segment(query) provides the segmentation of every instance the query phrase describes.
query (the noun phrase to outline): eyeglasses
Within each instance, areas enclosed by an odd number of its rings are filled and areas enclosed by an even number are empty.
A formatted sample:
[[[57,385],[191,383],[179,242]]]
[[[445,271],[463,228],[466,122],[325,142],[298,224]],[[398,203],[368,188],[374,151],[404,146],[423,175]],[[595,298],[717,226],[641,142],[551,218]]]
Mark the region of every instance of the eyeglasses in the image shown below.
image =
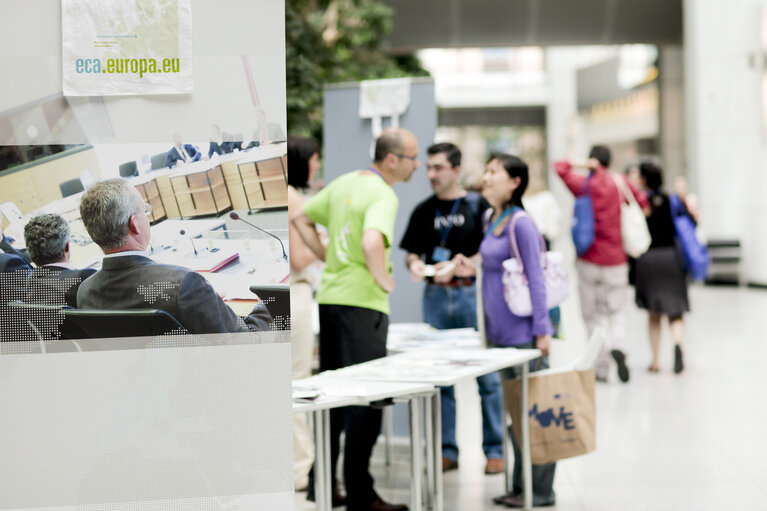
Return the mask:
[[[391,153],[398,157],[411,160],[412,162],[416,162],[418,158],[418,156],[417,155],[413,156],[409,156],[401,154],[395,153]]]
[[[145,206],[144,211],[147,216],[151,214],[153,210],[153,208],[151,204],[149,203],[145,203]]]

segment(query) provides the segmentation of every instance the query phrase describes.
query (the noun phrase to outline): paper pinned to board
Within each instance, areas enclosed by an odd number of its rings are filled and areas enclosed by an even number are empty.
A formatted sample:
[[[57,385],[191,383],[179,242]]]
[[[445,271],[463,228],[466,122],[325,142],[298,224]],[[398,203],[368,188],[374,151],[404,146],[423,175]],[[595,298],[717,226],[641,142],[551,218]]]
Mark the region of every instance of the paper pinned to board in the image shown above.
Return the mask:
[[[411,98],[411,78],[397,78],[395,79],[370,80],[360,81],[359,118],[371,118],[373,142],[371,148],[371,154],[376,140],[381,134],[383,130],[383,117],[391,117],[391,124],[394,128],[399,126],[399,118],[408,109]]]
[[[170,94],[187,94],[193,91],[192,56],[192,31],[191,0],[62,0],[62,48],[63,94],[75,96]]]

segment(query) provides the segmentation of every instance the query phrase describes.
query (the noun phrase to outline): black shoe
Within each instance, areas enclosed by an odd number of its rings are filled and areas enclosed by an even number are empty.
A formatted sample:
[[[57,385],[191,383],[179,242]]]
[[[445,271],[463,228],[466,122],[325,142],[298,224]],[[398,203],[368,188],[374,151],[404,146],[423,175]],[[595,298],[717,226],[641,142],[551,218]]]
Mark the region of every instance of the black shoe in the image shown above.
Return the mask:
[[[493,498],[492,500],[494,504],[499,505],[504,505],[508,502],[513,501],[510,499],[515,499],[521,495],[521,493],[512,491],[514,492],[501,495]]]
[[[676,343],[674,353],[675,355],[674,360],[674,372],[677,374],[681,373],[684,369],[683,356],[681,348],[679,344]]]
[[[619,378],[624,384],[630,380],[629,370],[625,362],[625,354],[619,350],[615,349],[610,352],[617,365],[617,369]]]
[[[521,494],[516,496],[508,496],[506,500],[502,503],[507,507],[512,508],[520,508],[524,507],[524,499]],[[554,500],[550,502],[540,503],[533,502],[533,507],[547,507],[556,505]]]
[[[347,507],[347,511],[408,511],[408,506],[403,504],[394,504],[388,503],[379,498],[367,506],[359,507],[353,507],[351,506]]]
[[[331,504],[333,508],[343,506],[346,504],[346,496],[337,490],[332,493]],[[315,494],[313,487],[310,487],[307,493],[307,501],[314,502],[316,501]]]

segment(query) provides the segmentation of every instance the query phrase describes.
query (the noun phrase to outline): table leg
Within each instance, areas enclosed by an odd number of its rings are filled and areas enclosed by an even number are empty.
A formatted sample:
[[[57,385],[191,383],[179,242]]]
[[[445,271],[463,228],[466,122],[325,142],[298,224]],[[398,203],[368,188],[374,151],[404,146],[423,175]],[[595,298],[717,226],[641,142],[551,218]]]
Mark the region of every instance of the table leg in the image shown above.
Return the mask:
[[[434,495],[435,491],[434,478],[434,444],[433,440],[434,432],[432,401],[432,394],[423,395],[425,439],[426,447],[426,461],[425,466],[426,478],[425,507],[428,509],[434,509]]]
[[[513,467],[511,461],[512,446],[510,444],[510,439],[509,435],[510,427],[510,421],[509,412],[506,406],[505,396],[503,396],[501,400],[502,405],[501,409],[502,415],[502,425],[503,439],[502,443],[505,468],[505,472],[504,476],[505,482],[505,493],[510,494],[513,488]]]
[[[442,457],[441,412],[441,397],[439,388],[436,388],[432,396],[432,414],[431,421],[433,425],[433,455],[434,498],[433,502],[435,511],[443,511],[444,500],[443,495],[443,477],[441,461]]]
[[[411,505],[410,509],[413,511],[420,511],[423,509],[422,490],[422,482],[423,472],[422,465],[423,450],[421,447],[421,427],[422,419],[420,405],[420,399],[414,396],[409,399],[410,419],[411,463]]]
[[[385,443],[385,465],[390,467],[392,458],[392,451],[393,447],[392,444],[393,418],[393,411],[391,406],[386,406],[383,411]]]
[[[314,482],[315,484],[315,499],[318,511],[330,511],[332,508],[331,497],[332,499],[332,482],[328,480],[330,476],[329,419],[330,412],[327,410],[318,410],[313,413],[314,419],[315,447]]]
[[[528,377],[529,371],[527,362],[522,364],[521,407],[521,415],[522,420],[521,424],[522,436],[521,444],[522,452],[524,491],[524,509],[529,511],[532,507],[532,500],[533,496],[532,483],[532,471],[531,460],[530,439],[529,420],[528,413],[529,407],[528,398],[529,394],[528,385]]]

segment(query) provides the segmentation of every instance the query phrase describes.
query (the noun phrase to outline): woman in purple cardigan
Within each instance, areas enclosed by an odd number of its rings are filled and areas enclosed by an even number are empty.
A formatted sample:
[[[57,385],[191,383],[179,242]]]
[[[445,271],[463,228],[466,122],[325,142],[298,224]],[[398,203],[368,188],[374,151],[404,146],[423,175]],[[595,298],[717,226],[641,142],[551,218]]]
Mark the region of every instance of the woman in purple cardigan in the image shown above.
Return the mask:
[[[510,227],[513,218],[523,211],[522,198],[528,183],[528,166],[520,158],[506,154],[493,155],[487,164],[483,178],[483,194],[493,207],[493,212],[486,225],[487,230],[479,250],[482,262],[482,290],[484,303],[486,336],[489,343],[498,347],[525,348],[539,348],[544,354],[541,365],[531,360],[530,370],[548,368],[548,354],[553,330],[546,305],[546,291],[540,262],[541,248],[540,235],[532,219],[524,214],[515,219],[514,234],[529,284],[533,311],[532,316],[522,317],[514,315],[509,309],[503,297],[502,262],[511,257]],[[533,506],[549,506],[555,503],[553,484],[556,464],[552,463],[532,466]],[[523,507],[522,486],[521,450],[512,433],[512,443],[514,451],[513,487],[512,493],[495,498],[493,502],[511,507]],[[511,369],[501,373],[501,377],[507,379],[516,376]]]

